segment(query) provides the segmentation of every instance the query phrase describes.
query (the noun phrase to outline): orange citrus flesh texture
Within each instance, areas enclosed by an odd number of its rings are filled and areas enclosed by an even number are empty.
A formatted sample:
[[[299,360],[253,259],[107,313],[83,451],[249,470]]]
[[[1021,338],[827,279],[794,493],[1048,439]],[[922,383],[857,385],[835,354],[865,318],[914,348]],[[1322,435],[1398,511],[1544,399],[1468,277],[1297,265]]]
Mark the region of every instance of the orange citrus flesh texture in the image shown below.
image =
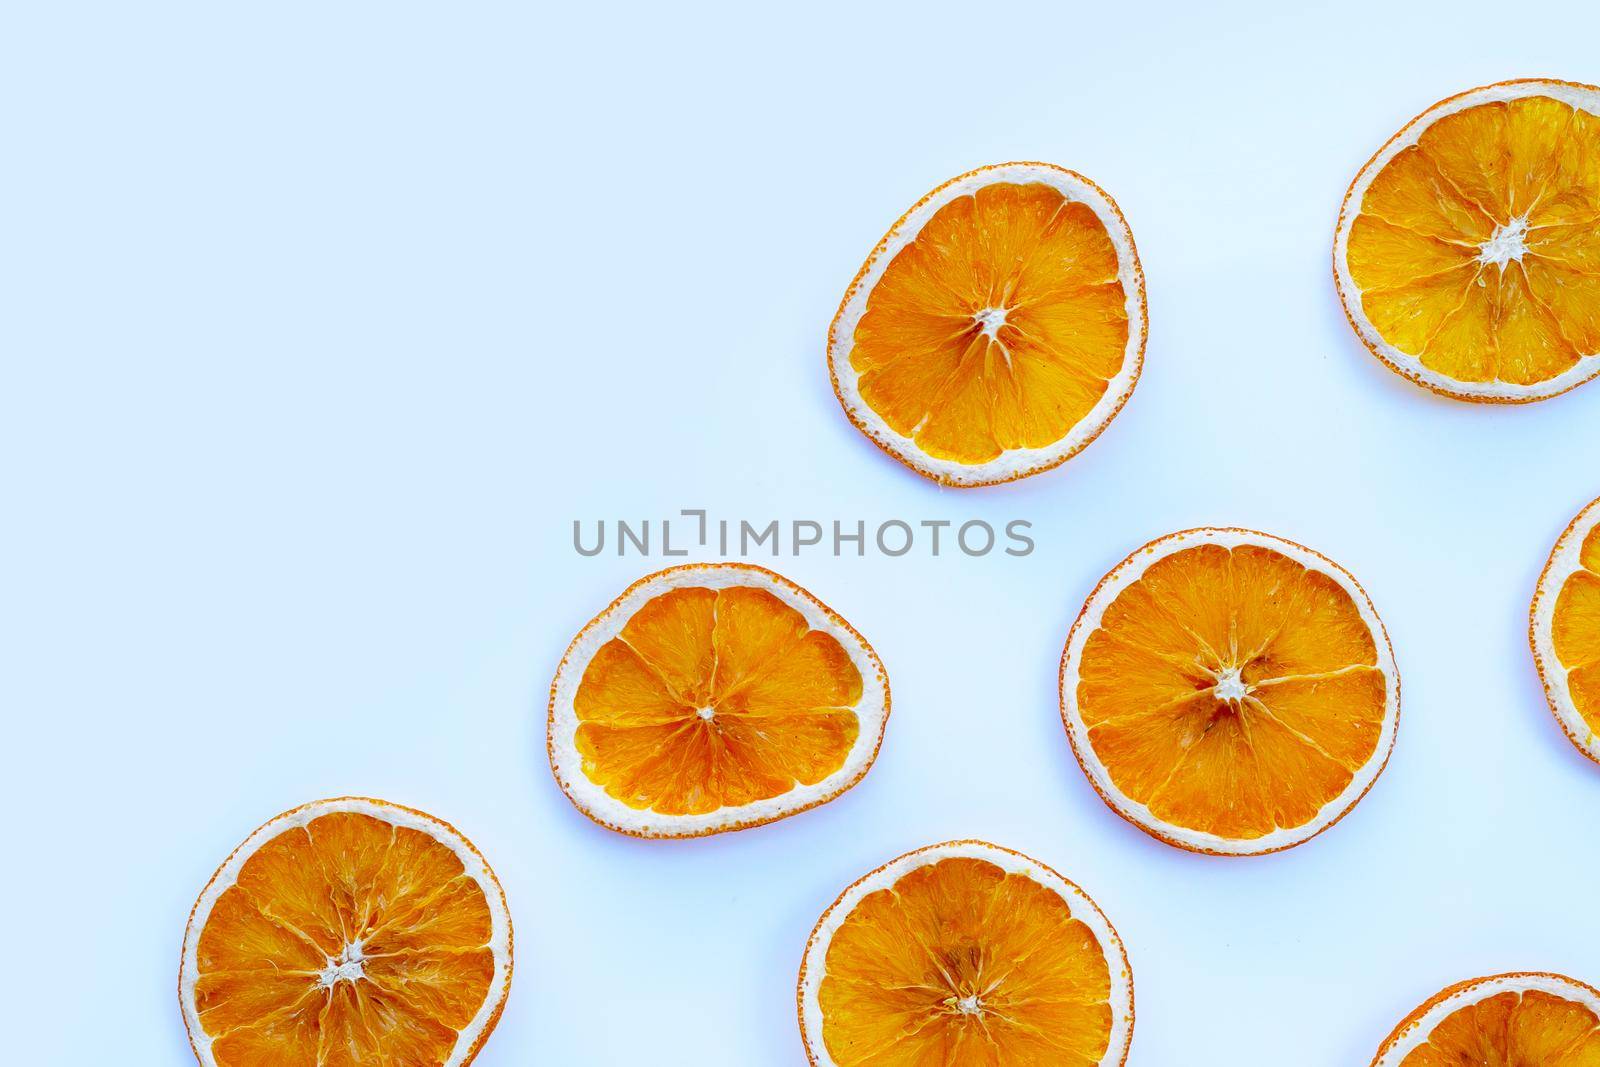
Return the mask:
[[[975,858],[949,858],[913,870],[892,886],[865,895],[834,934],[828,948],[819,995],[826,1051],[840,1067],[917,1067],[1098,1064],[1107,1050],[1112,1022],[1109,973],[1104,951],[1090,928],[1072,916],[1065,899],[1027,876]]]
[[[1547,97],[1536,96],[1474,106],[1437,120],[1381,170],[1367,190],[1349,236],[1347,262],[1367,317],[1385,340],[1433,371],[1462,382],[1532,385],[1552,379],[1600,349],[1600,118]]]
[[[863,400],[893,428],[936,458],[971,464],[987,462],[1009,449],[1046,447],[1061,439],[1090,412],[1122,366],[1130,329],[1116,252],[1103,223],[1085,203],[1069,201],[1051,185],[995,183],[946,203],[893,259],[869,295],[866,310],[855,329],[850,358]]]
[[[842,767],[857,738],[860,726],[855,709],[863,693],[861,675],[840,643],[828,633],[810,629],[802,614],[765,589],[738,586],[717,590],[696,587],[670,590],[646,602],[588,663],[576,696],[576,742],[585,775],[625,805],[669,815],[701,814],[779,796],[799,784],[814,785]]]
[[[222,1067],[336,1067],[382,1063],[419,1065],[443,1064],[488,995],[495,967],[490,942],[492,919],[482,886],[466,874],[454,851],[428,834],[362,814],[333,812],[268,840],[242,865],[237,883],[220,894],[198,941],[195,998],[202,1028],[214,1038],[213,1055]]]
[[[1267,547],[1207,545],[1176,551],[1154,563],[1113,601],[1083,648],[1077,697],[1092,747],[1118,789],[1166,823],[1234,839],[1250,839],[1308,823],[1343,790],[1376,750],[1384,718],[1387,680],[1378,668],[1375,641],[1348,592],[1332,578]]]
[[[1503,1065],[1509,1067],[1600,1067],[1600,1020],[1584,1005],[1539,990],[1500,993],[1452,1012],[1433,1030],[1427,1042],[1413,1050],[1401,1062],[1401,1067],[1460,1067],[1471,1064]]]
[[[1563,667],[1568,670],[1567,683],[1574,705],[1591,729],[1600,732],[1600,524],[1588,533],[1580,551],[1579,569],[1569,576],[1560,590],[1553,615],[1552,629],[1555,652]]]

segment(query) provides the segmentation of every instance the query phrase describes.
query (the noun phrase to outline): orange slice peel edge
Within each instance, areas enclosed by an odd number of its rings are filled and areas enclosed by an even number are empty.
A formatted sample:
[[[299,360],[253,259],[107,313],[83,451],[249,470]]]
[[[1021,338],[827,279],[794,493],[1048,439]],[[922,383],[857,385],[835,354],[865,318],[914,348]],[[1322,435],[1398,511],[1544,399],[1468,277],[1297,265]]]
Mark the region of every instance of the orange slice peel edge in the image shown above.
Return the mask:
[[[1550,709],[1572,744],[1589,759],[1600,763],[1600,730],[1586,718],[1577,706],[1570,685],[1571,668],[1563,663],[1556,649],[1555,634],[1556,616],[1563,589],[1576,574],[1589,573],[1581,558],[1586,543],[1600,524],[1600,498],[1581,510],[1558,539],[1540,575],[1530,611],[1530,645]]]
[[[794,815],[834,799],[861,781],[877,756],[891,708],[888,677],[873,647],[845,620],[807,590],[774,571],[745,563],[694,563],[668,568],[638,579],[576,635],[563,658],[552,681],[545,743],[554,777],[567,798],[582,814],[607,829],[642,838],[692,838],[751,828]],[[580,712],[581,692],[592,665],[607,646],[616,643],[641,610],[676,592],[730,590],[768,596],[786,612],[798,614],[813,637],[848,660],[847,670],[859,678],[860,693],[846,710],[854,713],[854,735],[839,761],[819,780],[808,783],[796,779],[788,789],[744,803],[725,804],[708,811],[674,812],[626,803],[589,775],[580,746],[580,730],[588,724]],[[711,707],[697,708],[698,716],[710,724],[720,713]]]
[[[1103,957],[1108,987],[1109,1026],[1103,1036],[1104,1052],[1094,1063],[1095,1067],[1121,1067],[1127,1062],[1135,1019],[1133,977],[1124,944],[1107,916],[1086,892],[1048,866],[1024,854],[981,840],[963,839],[926,846],[900,856],[871,871],[847,887],[821,915],[807,941],[797,981],[796,1005],[802,1038],[811,1067],[840,1067],[826,1041],[826,1022],[821,993],[827,974],[827,957],[835,936],[867,896],[896,887],[908,876],[950,860],[975,860],[995,865],[1008,875],[1021,875],[1059,897],[1075,920],[1089,929]]]
[[[490,923],[485,949],[492,954],[493,967],[481,1005],[458,1031],[443,1062],[446,1067],[464,1067],[475,1059],[499,1021],[507,1001],[513,970],[513,929],[504,891],[481,852],[453,826],[425,812],[374,798],[348,796],[310,802],[279,815],[260,826],[233,851],[212,876],[191,909],[182,945],[178,983],[180,1010],[192,1050],[202,1067],[227,1067],[226,1061],[220,1061],[213,1049],[220,1036],[208,1032],[195,995],[202,976],[200,964],[201,943],[219,900],[238,884],[241,871],[256,854],[288,832],[303,830],[316,820],[329,816],[352,815],[367,817],[396,829],[416,831],[447,849],[461,866],[458,876],[467,878],[480,890]],[[384,1054],[405,1056],[407,1048],[384,1048]],[[340,970],[329,957],[330,973],[337,976]]]
[[[1426,1001],[1400,1022],[1382,1044],[1371,1062],[1371,1067],[1399,1067],[1430,1042],[1446,1021],[1458,1013],[1471,1010],[1485,1001],[1510,994],[1520,999],[1529,993],[1574,1005],[1594,1018],[1592,1023],[1600,1026],[1600,990],[1565,975],[1543,972],[1514,972],[1464,981],[1448,987]],[[1480,1045],[1471,1051],[1477,1054],[1506,1054],[1508,1049],[1483,1050]],[[1592,1055],[1600,1045],[1600,1038],[1591,1032],[1591,1045],[1585,1050]],[[1483,1032],[1474,1026],[1474,1041],[1483,1041]],[[1443,1062],[1446,1054],[1425,1062]],[[1570,1046],[1570,1041],[1563,1036],[1556,1041]],[[1493,1027],[1497,1032],[1505,1027]]]
[[[1263,855],[1295,847],[1330,828],[1352,810],[1372,787],[1387,763],[1399,725],[1400,679],[1386,630],[1364,589],[1349,572],[1322,554],[1287,539],[1245,528],[1203,527],[1172,533],[1143,545],[1109,572],[1091,593],[1070,630],[1060,665],[1060,706],[1064,726],[1076,759],[1094,789],[1115,813],[1152,837],[1184,850],[1219,856]],[[1349,599],[1371,639],[1374,664],[1364,669],[1378,673],[1383,679],[1382,713],[1370,752],[1353,772],[1347,783],[1308,820],[1250,836],[1227,836],[1163,818],[1119,787],[1095,746],[1080,703],[1079,688],[1086,646],[1121,593],[1138,584],[1153,565],[1204,546],[1261,549],[1286,558],[1309,574],[1329,578]],[[1219,679],[1218,693],[1230,683]]]
[[[828,331],[827,360],[834,392],[850,422],[887,454],[914,471],[948,487],[973,487],[1013,481],[1052,469],[1078,454],[1106,429],[1130,397],[1141,373],[1148,330],[1145,281],[1131,231],[1118,205],[1104,189],[1082,175],[1053,164],[1038,162],[1012,162],[980,167],[948,180],[914,204],[878,243],[849,286]],[[1058,191],[1066,203],[1080,203],[1090,208],[1115,250],[1118,264],[1116,278],[1123,290],[1122,312],[1126,315],[1127,336],[1118,368],[1105,384],[1103,393],[1082,417],[1051,443],[1005,448],[996,457],[980,462],[969,462],[929,453],[912,434],[897,430],[863,397],[861,375],[852,362],[856,329],[865,315],[874,290],[898,255],[916,240],[928,223],[948,204],[991,186],[1038,183]],[[977,311],[981,323],[987,311]]]
[[[1600,118],[1600,87],[1556,79],[1532,78],[1503,81],[1455,94],[1431,106],[1402,127],[1363,166],[1352,181],[1341,204],[1332,250],[1332,273],[1345,316],[1363,345],[1390,370],[1437,394],[1459,400],[1497,404],[1521,404],[1545,400],[1570,391],[1600,375],[1600,352],[1575,348],[1576,362],[1561,373],[1536,381],[1517,383],[1496,377],[1474,381],[1427,366],[1419,354],[1403,350],[1372,321],[1363,305],[1363,291],[1352,275],[1349,250],[1356,220],[1370,217],[1362,211],[1369,187],[1401,153],[1413,148],[1436,122],[1482,105],[1546,97]],[[1500,239],[1501,226],[1481,248],[1487,263],[1504,257],[1505,242]],[[1600,315],[1600,309],[1588,310],[1591,321]]]

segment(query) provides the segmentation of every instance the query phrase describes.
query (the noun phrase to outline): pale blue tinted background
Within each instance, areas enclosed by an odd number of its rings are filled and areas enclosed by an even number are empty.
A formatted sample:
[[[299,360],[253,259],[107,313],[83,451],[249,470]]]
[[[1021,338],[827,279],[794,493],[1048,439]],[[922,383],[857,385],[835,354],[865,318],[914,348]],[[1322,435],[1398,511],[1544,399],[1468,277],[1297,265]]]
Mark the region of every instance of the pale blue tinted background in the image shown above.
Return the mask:
[[[306,800],[350,791],[392,798],[450,818],[481,845],[507,886],[517,925],[517,972],[509,1008],[480,1063],[729,1067],[801,1063],[793,978],[811,923],[845,883],[902,850],[976,834],[1038,855],[1087,887],[1127,939],[1139,993],[1134,1064],[1362,1064],[1398,1017],[1449,980],[1517,967],[1600,977],[1593,828],[1600,772],[1571,749],[1545,708],[1525,640],[1527,602],[1551,542],[1600,485],[1600,384],[1531,409],[1483,409],[1435,399],[1381,368],[1350,334],[1329,278],[1336,208],[1355,169],[1405,120],[1445,94],[1505,77],[1543,74],[1600,82],[1593,3],[1383,3],[1036,7],[801,5],[786,13],[744,8],[371,4],[14,4],[0,29],[5,143],[0,416],[8,518],[1,688],[6,711],[8,1052],[16,1062],[175,1064],[189,1058],[172,991],[185,915],[214,866],[261,820]],[[1031,519],[1040,548],[1032,557],[779,560],[871,638],[890,670],[895,706],[881,758],[862,786],[828,807],[755,832],[680,844],[637,843],[591,826],[552,784],[541,736],[550,675],[575,629],[656,561],[574,555],[572,519],[663,517],[685,506],[733,518]],[[1056,665],[1067,627],[1099,575],[1151,536],[1204,522],[1251,524],[1322,548],[1360,576],[1390,627],[1406,684],[1399,748],[1380,783],[1344,825],[1281,857],[1230,862],[1186,855],[1143,837],[1104,808],[1074,764],[1057,715]],[[823,373],[824,333],[844,287],[890,221],[936,183],[972,166],[1014,158],[1056,160],[1102,182],[1127,212],[1149,277],[1150,341],[1144,381],[1106,436],[1062,470],[1005,489],[941,491],[878,454],[842,417]]]

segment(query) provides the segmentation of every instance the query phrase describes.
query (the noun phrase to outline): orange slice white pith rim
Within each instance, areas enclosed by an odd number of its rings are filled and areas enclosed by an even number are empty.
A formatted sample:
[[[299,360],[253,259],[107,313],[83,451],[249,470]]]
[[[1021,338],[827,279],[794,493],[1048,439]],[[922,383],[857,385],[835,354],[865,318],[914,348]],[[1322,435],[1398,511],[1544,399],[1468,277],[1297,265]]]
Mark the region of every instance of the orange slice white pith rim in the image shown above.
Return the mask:
[[[368,798],[317,801],[278,816],[254,832],[220,867],[195,904],[184,939],[179,985],[181,1010],[194,1052],[206,1067],[340,1067],[384,1063],[459,1067],[474,1060],[504,1008],[512,971],[512,930],[503,892],[481,854],[452,827],[424,813]]]
[[[1588,757],[1600,762],[1600,499],[1584,508],[1559,538],[1539,580],[1531,612],[1530,641],[1550,707],[1573,743]]]
[[[552,768],[562,789],[583,814],[612,829],[643,837],[692,837],[745,828],[785,817],[833,799],[862,779],[877,753],[889,710],[888,680],[874,651],[850,625],[805,590],[773,572],[745,564],[697,564],[667,569],[638,581],[579,633],[564,657],[552,686],[547,741]]]
[[[1600,375],[1600,88],[1567,82],[1535,79],[1497,83],[1445,99],[1408,124],[1363,167],[1348,190],[1336,231],[1333,272],[1348,317],[1365,345],[1391,369],[1436,392],[1463,400],[1506,403],[1542,401]]]
[[[1372,1067],[1457,1067],[1468,1064],[1505,1065],[1509,1067],[1591,1067],[1600,1063],[1600,991],[1563,975],[1543,973],[1515,973],[1471,980],[1447,988],[1412,1012],[1387,1038],[1372,1061]]]
[[[1138,550],[1100,581],[1071,629],[1061,665],[1061,712],[1074,752],[1094,787],[1117,813],[1162,841],[1191,851],[1252,856],[1301,844],[1339,820],[1359,801],[1381,772],[1393,744],[1399,715],[1399,678],[1385,631],[1366,593],[1347,571],[1310,549],[1268,534],[1243,529],[1203,528],[1168,535]]]
[[[829,331],[828,360],[836,394],[852,422],[888,453],[927,477],[951,486],[977,486],[1021,478],[1060,465],[1099,435],[1125,403],[1140,373],[1147,330],[1144,281],[1131,232],[1113,199],[1086,177],[1046,163],[1009,163],[980,168],[944,183],[913,206],[879,243],[850,286]]]
[[[1108,919],[1081,889],[1038,861],[995,845],[969,840],[930,846],[899,857],[847,888],[821,917],[807,944],[799,979],[798,1006],[803,1038],[813,1067],[1034,1067],[1117,1067],[1127,1060],[1134,1018],[1132,978],[1123,944]]]

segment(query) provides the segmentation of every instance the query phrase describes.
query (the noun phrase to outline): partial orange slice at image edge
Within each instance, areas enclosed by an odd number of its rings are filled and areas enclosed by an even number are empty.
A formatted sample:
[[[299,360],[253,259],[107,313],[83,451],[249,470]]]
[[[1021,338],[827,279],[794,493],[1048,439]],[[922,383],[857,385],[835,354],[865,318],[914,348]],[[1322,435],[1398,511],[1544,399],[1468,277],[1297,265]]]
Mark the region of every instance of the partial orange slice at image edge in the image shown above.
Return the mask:
[[[182,1015],[195,1056],[204,1067],[336,1067],[388,1063],[461,1067],[474,1059],[501,1017],[512,975],[512,928],[503,890],[481,854],[454,828],[430,815],[384,801],[347,797],[310,803],[276,817],[252,833],[217,870],[194,905],[184,937],[178,988]]]
[[[883,237],[853,280],[829,329],[828,362],[835,393],[851,422],[889,455],[926,477],[949,486],[981,486],[1019,479],[1060,465],[1095,440],[1125,404],[1140,374],[1147,333],[1145,283],[1130,229],[1112,197],[1087,178],[1050,163],[1018,162],[984,167],[959,175],[920,199]]]
[[[950,1064],[1022,1067],[1047,1063],[1061,1067],[1119,1067],[1127,1061],[1134,1021],[1133,982],[1124,946],[1108,918],[1080,888],[1037,860],[986,842],[965,839],[926,847],[892,860],[849,886],[821,916],[807,943],[796,989],[799,1023],[811,1067],[945,1067]]]
[[[1464,981],[1444,989],[1407,1016],[1381,1045],[1370,1067],[1450,1067],[1467,1064],[1537,1065],[1541,1067],[1585,1067],[1600,1062],[1600,991],[1576,979],[1553,973],[1518,972]]]
[[[1350,573],[1312,549],[1259,531],[1213,527],[1183,531],[1154,540],[1129,556],[1096,585],[1069,633],[1060,669],[1061,714],[1074,753],[1094,789],[1117,814],[1158,839],[1185,850],[1218,855],[1256,855],[1293,848],[1331,827],[1355,806],[1381,774],[1393,745],[1398,725],[1400,684],[1389,640],[1369,597]]]
[[[1530,643],[1549,706],[1571,742],[1590,759],[1600,763],[1600,499],[1584,508],[1559,538],[1541,574],[1530,611]]]
[[[1364,345],[1389,368],[1431,391],[1457,399],[1489,403],[1527,403],[1557,396],[1600,375],[1600,87],[1550,79],[1523,79],[1477,88],[1442,100],[1403,127],[1362,167],[1346,193],[1335,234],[1332,269],[1345,314]]]
[[[696,837],[762,825],[828,802],[859,782],[876,757],[891,706],[887,676],[873,648],[844,619],[800,586],[771,571],[744,563],[675,566],[640,579],[580,631],[563,658],[552,684],[547,727],[547,751],[557,783],[580,812],[607,828],[639,837]]]

